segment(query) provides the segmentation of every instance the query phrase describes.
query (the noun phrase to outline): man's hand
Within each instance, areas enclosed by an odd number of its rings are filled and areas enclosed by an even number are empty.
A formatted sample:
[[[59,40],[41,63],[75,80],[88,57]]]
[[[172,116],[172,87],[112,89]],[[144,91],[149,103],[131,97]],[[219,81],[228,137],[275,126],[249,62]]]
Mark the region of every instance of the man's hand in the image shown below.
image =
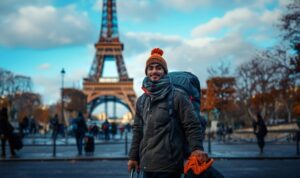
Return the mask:
[[[208,160],[208,154],[203,151],[202,151],[198,149],[199,150],[194,150],[191,154],[191,156],[194,156],[199,157],[201,162],[207,162]]]
[[[139,170],[138,162],[134,160],[129,160],[128,163],[128,170],[130,173],[131,169],[135,169],[136,171],[140,171]]]

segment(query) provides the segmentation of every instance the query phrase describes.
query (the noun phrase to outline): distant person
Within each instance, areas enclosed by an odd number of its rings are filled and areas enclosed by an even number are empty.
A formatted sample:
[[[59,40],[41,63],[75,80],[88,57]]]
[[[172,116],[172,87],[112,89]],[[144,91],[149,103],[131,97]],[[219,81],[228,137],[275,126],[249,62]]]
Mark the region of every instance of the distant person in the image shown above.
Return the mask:
[[[260,149],[260,153],[263,153],[265,144],[265,140],[264,139],[267,134],[267,128],[263,119],[260,113],[258,112],[256,115],[256,120],[253,121],[253,131],[256,136],[257,140],[257,143]]]
[[[225,139],[225,131],[224,124],[222,123],[218,123],[217,126],[217,132],[218,142],[219,142],[223,141],[224,143]]]
[[[19,124],[19,128],[21,136],[24,137],[26,134],[28,130],[29,124],[29,120],[27,116],[24,116]]]
[[[233,130],[231,126],[227,126],[226,129],[227,140],[231,140],[231,136],[233,132]]]
[[[55,139],[56,139],[58,133],[59,127],[59,121],[58,116],[56,113],[55,115],[50,121],[50,126],[52,129],[52,138]]]
[[[297,130],[296,137],[296,141],[299,142],[300,140],[300,115],[297,120],[298,132]]]
[[[77,126],[77,127],[75,131],[76,144],[78,152],[78,155],[82,155],[83,141],[85,134],[88,130],[84,117],[82,113],[83,112],[78,112],[78,116],[75,121],[75,122]]]
[[[36,134],[37,132],[37,125],[35,120],[34,117],[31,117],[29,121],[29,133],[32,134]]]
[[[91,127],[91,131],[94,137],[97,138],[98,138],[99,130],[98,126],[95,124],[94,123]]]
[[[7,108],[5,107],[3,107],[0,112],[0,134],[1,142],[2,152],[1,156],[4,157],[6,156],[6,141],[8,140],[10,148],[11,156],[11,157],[15,157],[16,155],[15,150],[14,152],[13,141],[13,132],[14,128],[13,127],[8,120],[8,115]]]
[[[109,136],[109,127],[110,125],[107,119],[106,118],[105,122],[102,123],[102,130],[104,134],[104,138],[105,140],[109,140],[110,139]]]
[[[115,135],[117,134],[117,126],[118,128],[117,123],[113,122],[111,125],[111,129],[112,139],[115,139]]]
[[[123,137],[125,129],[125,125],[124,124],[120,124],[119,127],[120,135],[120,139],[123,139]]]
[[[131,123],[127,123],[125,126],[126,129],[129,134],[131,131],[131,127],[133,127],[129,124]]]

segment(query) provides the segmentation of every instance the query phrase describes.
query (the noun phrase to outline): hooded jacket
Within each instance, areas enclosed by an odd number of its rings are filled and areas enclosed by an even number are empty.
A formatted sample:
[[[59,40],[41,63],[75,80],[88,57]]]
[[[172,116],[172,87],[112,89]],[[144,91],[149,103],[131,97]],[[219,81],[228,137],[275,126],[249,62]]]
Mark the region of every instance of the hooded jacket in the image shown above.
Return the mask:
[[[203,150],[202,139],[203,141],[203,130],[206,129],[202,127],[198,118],[188,97],[177,89],[174,89],[173,94],[173,102],[176,119],[172,119],[169,115],[168,108],[168,97],[171,93],[162,98],[157,98],[153,100],[146,94],[138,98],[136,105],[136,114],[133,126],[133,138],[131,148],[129,154],[129,159],[139,161],[141,169],[148,172],[182,172],[183,168],[185,139],[187,141],[191,151],[198,149]],[[140,103],[145,96],[144,103]]]

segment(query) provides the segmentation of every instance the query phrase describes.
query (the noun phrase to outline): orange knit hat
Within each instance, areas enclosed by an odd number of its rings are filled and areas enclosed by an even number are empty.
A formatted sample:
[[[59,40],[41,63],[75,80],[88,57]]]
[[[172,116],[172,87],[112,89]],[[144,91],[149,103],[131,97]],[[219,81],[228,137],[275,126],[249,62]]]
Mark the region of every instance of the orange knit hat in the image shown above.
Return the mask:
[[[163,50],[159,48],[155,48],[151,51],[151,55],[148,59],[146,63],[146,65],[145,72],[147,76],[147,69],[150,64],[156,63],[162,65],[163,69],[164,69],[165,73],[168,73],[167,63],[166,62],[162,56],[163,54]]]

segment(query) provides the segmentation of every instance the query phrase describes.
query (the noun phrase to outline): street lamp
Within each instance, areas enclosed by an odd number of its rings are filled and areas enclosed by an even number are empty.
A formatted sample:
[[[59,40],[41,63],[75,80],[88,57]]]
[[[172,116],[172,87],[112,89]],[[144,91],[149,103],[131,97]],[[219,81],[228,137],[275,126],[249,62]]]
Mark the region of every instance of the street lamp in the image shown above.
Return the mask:
[[[66,72],[65,72],[64,68],[62,68],[61,73],[62,80],[61,83],[61,115],[63,123],[64,121],[64,98],[63,100],[64,96],[64,76]]]
[[[62,80],[61,83],[62,81],[61,86],[61,115],[63,122],[64,120],[64,113],[63,109],[64,107],[63,100],[64,94],[63,90],[64,84],[64,78],[65,72],[64,68],[62,68],[61,73]],[[53,139],[53,157],[57,156],[56,155],[56,141],[58,129],[58,123],[59,123],[57,119],[54,126],[54,129],[57,129],[52,131],[54,132]]]

